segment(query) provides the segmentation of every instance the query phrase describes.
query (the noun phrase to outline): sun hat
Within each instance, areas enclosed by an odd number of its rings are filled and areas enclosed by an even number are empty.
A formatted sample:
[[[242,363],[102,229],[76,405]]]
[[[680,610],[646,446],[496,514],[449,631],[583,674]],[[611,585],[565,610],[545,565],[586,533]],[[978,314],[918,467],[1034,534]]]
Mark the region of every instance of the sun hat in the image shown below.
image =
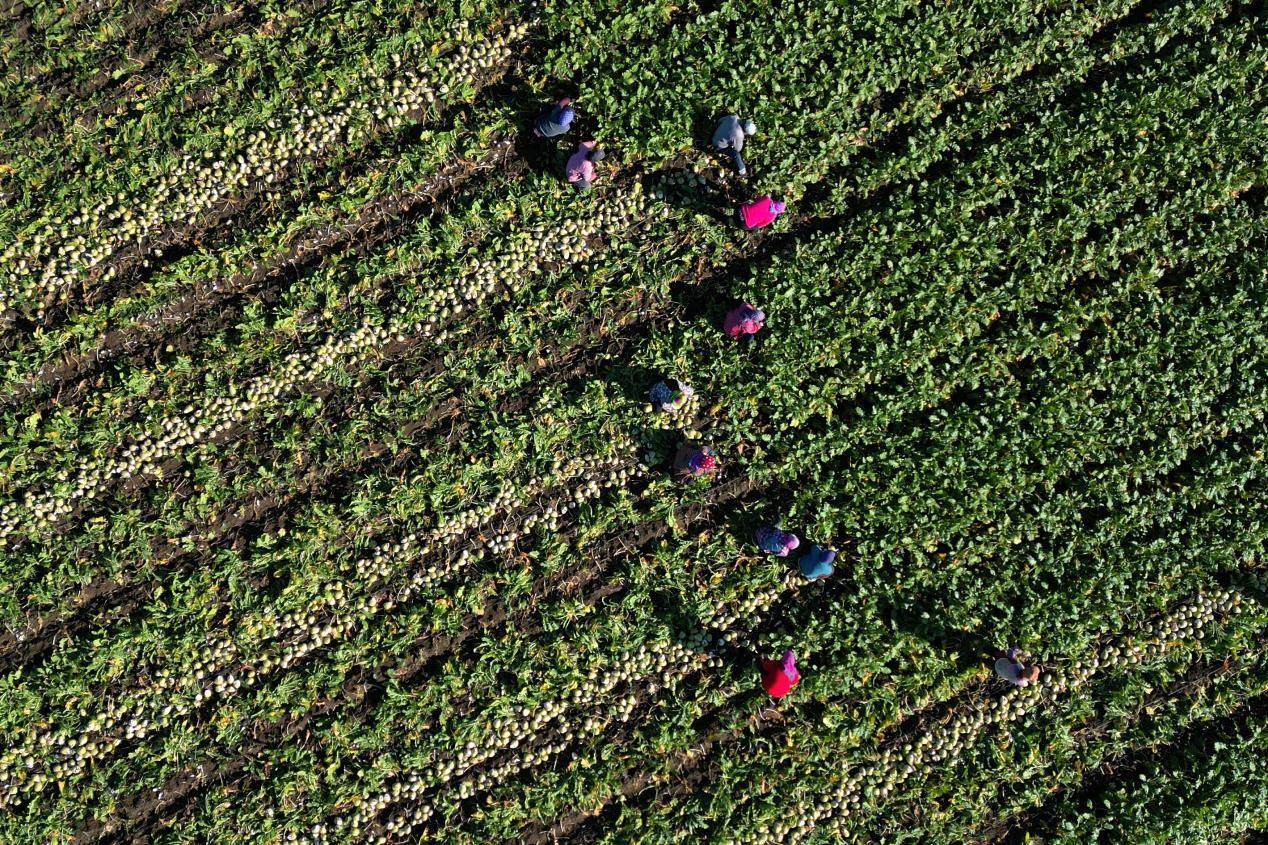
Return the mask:
[[[742,126],[743,131],[745,135],[754,135],[757,130],[756,124],[751,120],[745,120]]]

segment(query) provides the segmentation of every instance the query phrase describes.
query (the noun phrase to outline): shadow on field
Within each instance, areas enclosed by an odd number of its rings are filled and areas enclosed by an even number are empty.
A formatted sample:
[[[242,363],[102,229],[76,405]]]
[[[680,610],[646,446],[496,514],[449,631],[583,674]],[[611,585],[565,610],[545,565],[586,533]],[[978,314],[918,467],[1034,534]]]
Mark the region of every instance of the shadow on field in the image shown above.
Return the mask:
[[[909,634],[928,643],[931,649],[945,655],[954,654],[956,670],[966,671],[974,667],[993,668],[994,660],[1003,652],[997,653],[999,645],[990,641],[989,635],[983,632],[965,630],[943,622],[945,600],[941,597],[930,593],[918,593],[904,598],[901,602],[894,596],[877,606],[883,618],[887,618],[896,630]]]
[[[752,190],[733,174],[715,165],[700,168],[696,165],[682,163],[667,165],[648,175],[646,186],[656,197],[672,207],[704,215],[713,222],[742,231],[736,216],[736,207],[748,198]]]

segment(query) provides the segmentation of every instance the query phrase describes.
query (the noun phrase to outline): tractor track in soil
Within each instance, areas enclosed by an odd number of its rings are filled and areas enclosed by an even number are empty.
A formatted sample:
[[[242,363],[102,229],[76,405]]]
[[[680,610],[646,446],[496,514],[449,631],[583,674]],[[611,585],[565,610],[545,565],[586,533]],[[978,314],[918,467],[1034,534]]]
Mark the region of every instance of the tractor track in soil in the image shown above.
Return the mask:
[[[116,817],[104,822],[93,820],[71,838],[76,845],[128,841],[147,841],[148,827],[162,818],[165,827],[192,811],[194,799],[206,789],[220,785],[241,789],[248,783],[261,783],[267,774],[248,771],[253,760],[282,742],[321,733],[314,730],[321,718],[339,712],[344,719],[351,705],[363,716],[373,710],[384,691],[370,680],[345,679],[341,693],[316,702],[304,715],[284,723],[263,723],[246,732],[252,742],[238,746],[229,760],[210,758],[189,769],[172,776],[157,793],[149,789],[124,797],[116,803]],[[598,579],[616,557],[631,554],[668,533],[671,526],[663,522],[645,522],[602,541],[588,557],[601,563],[576,575],[545,575],[533,584],[529,606],[513,612],[501,601],[481,615],[479,624],[453,635],[426,636],[415,647],[415,656],[392,671],[398,684],[415,684],[433,671],[440,662],[475,637],[511,624],[529,621],[543,599],[579,589]],[[684,511],[683,519],[699,519],[710,507],[747,493],[754,486],[748,478],[737,478],[709,490],[708,505],[692,505]],[[620,588],[620,584],[611,584],[589,595],[597,600]]]
[[[45,315],[43,320],[24,312],[9,312],[0,328],[0,351],[6,351],[23,342],[30,331],[53,328],[79,308],[126,296],[138,296],[154,273],[192,252],[193,245],[200,245],[204,239],[226,237],[244,209],[277,216],[279,208],[262,208],[258,200],[277,188],[258,178],[204,212],[193,222],[166,222],[154,233],[133,240],[86,273],[77,282],[61,291],[67,294],[68,302],[45,301],[42,305]],[[339,164],[328,176],[335,181],[370,167],[381,157],[428,128],[452,129],[465,112],[505,87],[506,80],[528,61],[521,55],[527,50],[528,38],[509,45],[513,55],[498,65],[485,71],[475,85],[477,97],[471,102],[446,103],[428,120],[425,108],[403,114],[404,124],[395,130],[379,119],[372,122],[370,132],[356,148],[337,148],[291,160],[275,182],[283,186],[306,166]],[[457,47],[438,54],[435,67],[440,67]],[[115,270],[116,276],[105,284],[97,284],[109,270]],[[299,201],[295,198],[286,205],[293,206]]]
[[[383,441],[370,441],[349,465],[319,463],[298,480],[289,479],[275,489],[252,491],[250,503],[199,532],[194,524],[189,530],[198,534],[199,550],[173,552],[157,537],[154,542],[155,566],[173,574],[189,571],[209,561],[212,553],[225,548],[242,548],[254,538],[284,524],[286,520],[313,501],[332,502],[341,500],[367,472],[390,470],[407,473],[420,457],[420,435],[433,431],[446,420],[453,424],[444,439],[453,444],[472,423],[457,392],[439,401],[430,414],[402,424],[400,435],[411,443],[393,452]],[[0,667],[11,669],[32,664],[50,653],[57,642],[95,627],[98,618],[108,613],[113,623],[124,620],[147,601],[155,587],[167,582],[138,582],[98,579],[87,586],[72,600],[76,605],[71,613],[52,617],[25,631],[21,642],[11,630],[0,631]],[[497,403],[497,415],[521,412],[544,387],[544,378],[576,379],[594,370],[602,361],[619,356],[633,340],[608,330],[595,319],[587,325],[581,341],[569,347],[556,347],[521,360],[517,366],[535,377],[529,386]],[[367,401],[364,384],[342,400],[324,404],[326,418],[345,416],[355,400]],[[255,462],[264,465],[277,462],[276,447],[266,447],[266,453]],[[608,339],[597,346],[586,343],[606,335]]]

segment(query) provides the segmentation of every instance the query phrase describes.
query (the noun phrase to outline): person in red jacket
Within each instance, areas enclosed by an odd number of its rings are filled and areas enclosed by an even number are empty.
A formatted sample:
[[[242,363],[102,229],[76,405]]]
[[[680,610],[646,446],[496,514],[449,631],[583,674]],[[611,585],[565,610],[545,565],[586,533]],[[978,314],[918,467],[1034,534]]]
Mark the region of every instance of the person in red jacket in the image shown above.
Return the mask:
[[[761,662],[762,674],[762,685],[768,694],[777,699],[785,697],[796,686],[800,679],[800,675],[795,664],[796,657],[792,650],[787,650],[779,661],[762,658]]]
[[[786,208],[786,203],[774,201],[770,196],[764,196],[751,203],[741,205],[738,210],[739,222],[748,230],[763,228],[771,224]]]
[[[678,451],[673,461],[672,474],[678,481],[688,481],[695,478],[710,476],[718,472],[720,468],[719,463],[712,449],[708,446],[696,446],[689,444],[684,444]]]

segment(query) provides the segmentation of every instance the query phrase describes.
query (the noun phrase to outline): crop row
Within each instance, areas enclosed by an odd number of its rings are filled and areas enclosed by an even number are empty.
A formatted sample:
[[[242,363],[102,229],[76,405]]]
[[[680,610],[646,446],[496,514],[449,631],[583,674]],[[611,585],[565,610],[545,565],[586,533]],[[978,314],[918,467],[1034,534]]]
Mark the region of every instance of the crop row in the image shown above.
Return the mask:
[[[469,307],[477,307],[491,297],[523,286],[551,255],[577,264],[592,254],[589,239],[602,233],[610,236],[631,224],[642,200],[633,195],[586,218],[538,228],[522,237],[511,239],[497,258],[471,263],[449,279],[436,279],[433,287],[409,309],[401,305],[394,316],[384,319],[375,314],[350,331],[329,337],[302,353],[291,353],[276,366],[244,384],[231,383],[226,391],[145,426],[146,431],[124,436],[124,445],[113,457],[83,459],[58,477],[58,488],[26,492],[21,505],[12,502],[0,508],[0,534],[13,535],[20,527],[48,529],[71,513],[85,500],[96,498],[112,484],[163,472],[162,466],[175,455],[190,456],[198,444],[221,435],[263,408],[275,406],[329,371],[353,366],[371,354],[391,354],[391,343],[403,347],[412,336],[433,337],[442,344],[448,335],[443,327]]]
[[[471,91],[478,74],[510,57],[510,45],[527,30],[523,28],[461,46],[437,68],[404,71],[392,78],[369,76],[346,95],[332,94],[316,109],[308,105],[268,120],[263,127],[245,130],[242,142],[185,156],[159,176],[124,193],[107,192],[92,205],[83,205],[63,216],[52,217],[41,227],[24,229],[23,238],[31,246],[20,252],[12,247],[0,254],[0,271],[5,271],[13,288],[0,301],[4,313],[31,309],[40,320],[37,303],[55,301],[71,284],[82,283],[126,242],[143,241],[154,236],[162,227],[180,221],[191,224],[218,202],[229,201],[243,188],[253,183],[269,184],[285,174],[293,158],[301,154],[314,155],[327,148],[363,144],[378,120],[391,130],[430,112],[435,101]],[[241,131],[231,123],[223,132],[229,139]],[[114,270],[108,266],[99,276],[108,281]]]

